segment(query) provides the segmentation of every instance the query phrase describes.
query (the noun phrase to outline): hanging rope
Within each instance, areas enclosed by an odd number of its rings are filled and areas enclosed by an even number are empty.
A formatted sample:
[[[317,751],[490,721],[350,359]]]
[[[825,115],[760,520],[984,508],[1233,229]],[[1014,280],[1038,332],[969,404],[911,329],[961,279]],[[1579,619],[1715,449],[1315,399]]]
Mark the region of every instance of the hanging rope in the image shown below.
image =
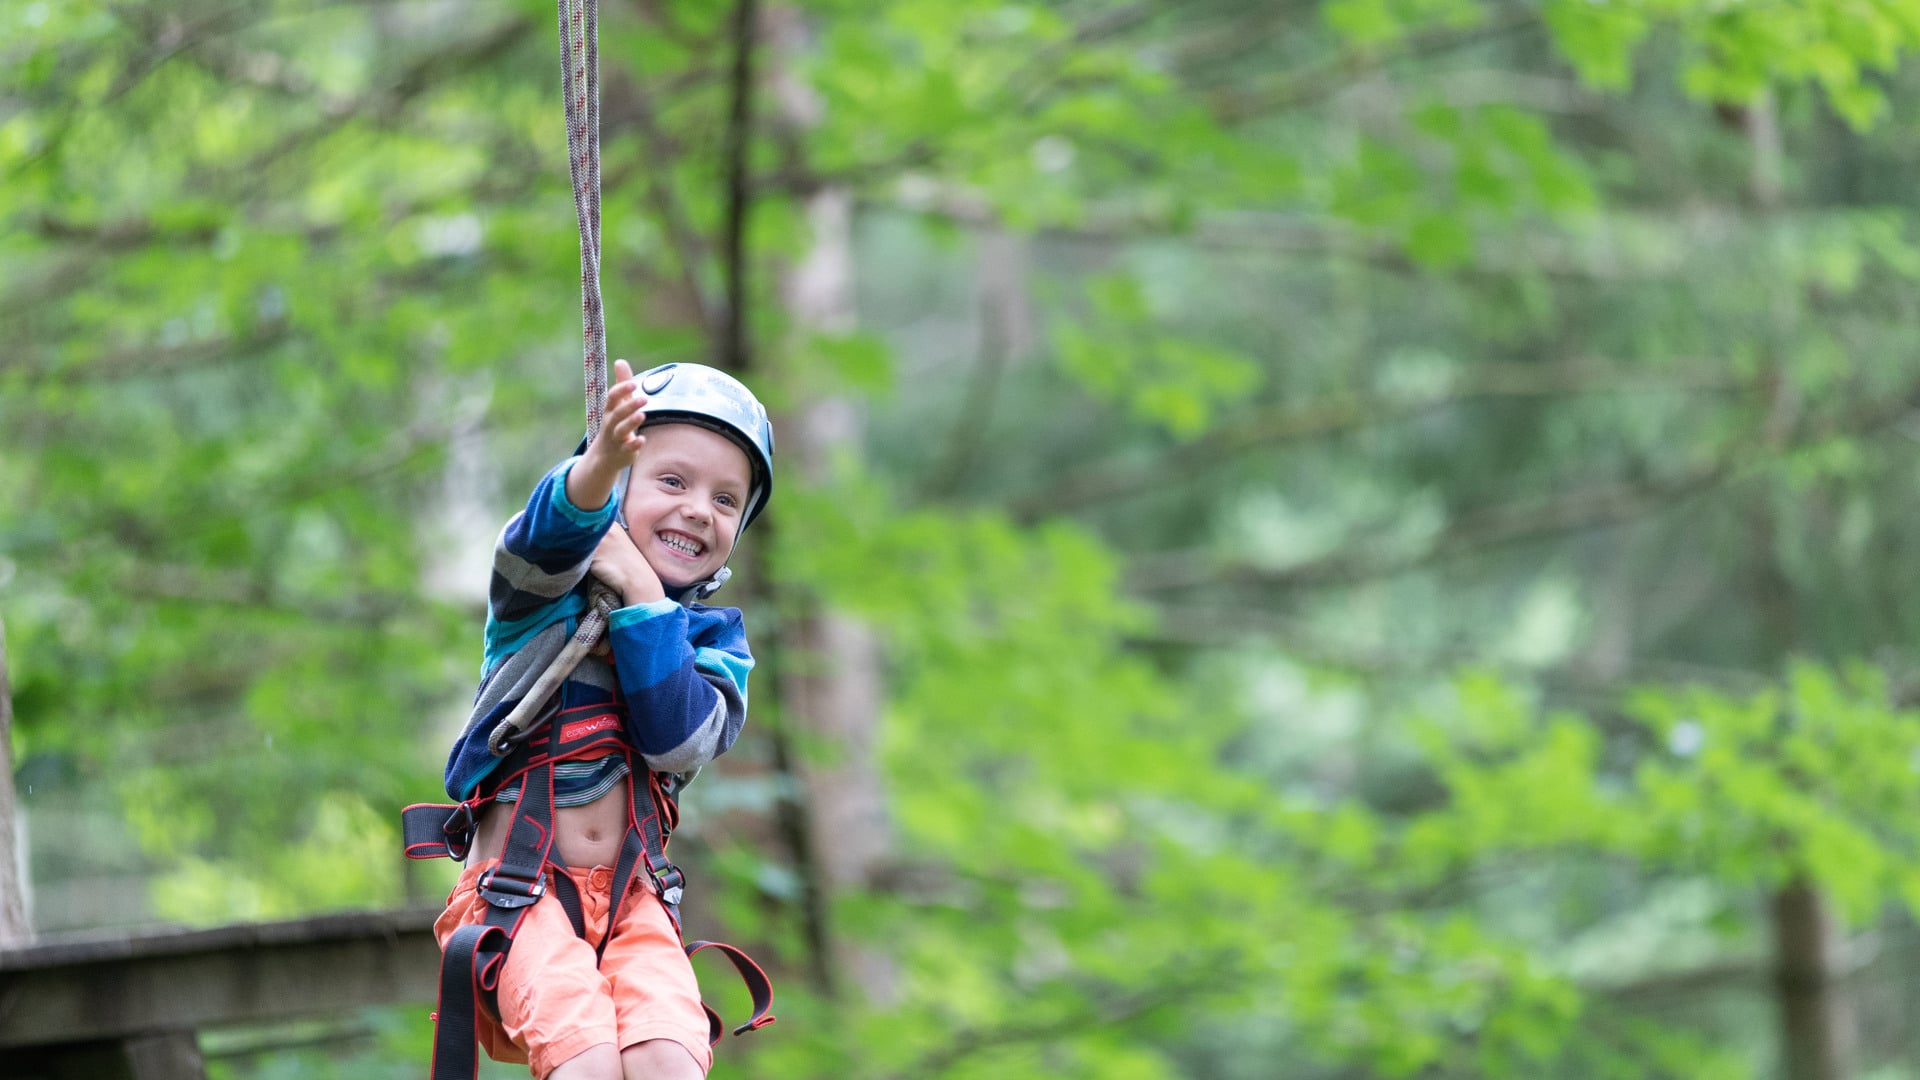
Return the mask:
[[[586,434],[590,440],[597,435],[602,421],[607,386],[605,332],[600,283],[601,230],[599,77],[597,47],[598,0],[557,0],[570,170],[580,237],[585,389]]]
[[[586,430],[589,442],[596,437],[602,424],[607,386],[604,315],[600,287],[600,235],[601,231],[597,25],[598,0],[557,0],[570,172],[580,236]],[[620,605],[614,593],[595,579],[590,590],[590,604],[570,642],[513,710],[490,732],[489,747],[494,756],[504,756],[528,736],[550,695],[602,638],[610,612]]]

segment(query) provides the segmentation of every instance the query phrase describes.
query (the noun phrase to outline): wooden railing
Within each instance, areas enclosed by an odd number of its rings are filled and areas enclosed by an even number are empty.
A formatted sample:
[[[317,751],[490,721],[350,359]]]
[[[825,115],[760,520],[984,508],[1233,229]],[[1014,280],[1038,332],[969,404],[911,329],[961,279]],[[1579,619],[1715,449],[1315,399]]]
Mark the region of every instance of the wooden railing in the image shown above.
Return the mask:
[[[348,1013],[363,1006],[434,1001],[440,952],[430,930],[438,909],[331,915],[291,921],[47,943],[0,951],[0,1075],[27,1080],[205,1080],[196,1034],[203,1029]]]

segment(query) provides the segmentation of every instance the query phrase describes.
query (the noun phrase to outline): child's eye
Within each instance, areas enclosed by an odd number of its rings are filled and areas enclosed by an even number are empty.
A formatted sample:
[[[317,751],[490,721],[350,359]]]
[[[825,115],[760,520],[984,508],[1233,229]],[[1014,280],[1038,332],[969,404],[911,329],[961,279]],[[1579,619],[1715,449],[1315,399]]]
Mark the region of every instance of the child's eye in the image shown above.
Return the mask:
[[[727,507],[733,507],[737,505],[737,500],[730,494],[723,493],[716,496],[716,502]]]
[[[661,483],[665,485],[678,488],[684,486],[680,478],[674,475],[663,475],[660,479]]]

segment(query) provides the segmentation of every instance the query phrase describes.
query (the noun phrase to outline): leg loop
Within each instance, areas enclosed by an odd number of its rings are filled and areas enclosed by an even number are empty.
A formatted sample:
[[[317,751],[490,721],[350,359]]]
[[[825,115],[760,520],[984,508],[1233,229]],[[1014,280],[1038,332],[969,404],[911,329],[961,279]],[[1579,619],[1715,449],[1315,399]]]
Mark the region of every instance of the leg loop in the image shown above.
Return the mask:
[[[719,951],[731,961],[749,991],[754,1010],[748,1021],[734,1028],[733,1033],[736,1037],[773,1023],[777,1018],[772,1014],[773,992],[771,980],[755,961],[739,948],[723,943],[702,940],[686,944],[685,949],[689,958],[702,951],[710,949]],[[720,1042],[725,1026],[718,1013],[703,1001],[702,1006],[708,1015],[710,1031],[710,1045]]]

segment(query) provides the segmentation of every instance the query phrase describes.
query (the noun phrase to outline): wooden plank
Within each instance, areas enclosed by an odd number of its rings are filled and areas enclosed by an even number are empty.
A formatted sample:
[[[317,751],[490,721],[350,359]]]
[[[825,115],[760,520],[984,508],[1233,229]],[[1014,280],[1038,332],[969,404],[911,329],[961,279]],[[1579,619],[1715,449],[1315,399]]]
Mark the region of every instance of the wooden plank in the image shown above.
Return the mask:
[[[16,1080],[206,1080],[205,1066],[194,1036],[190,1033],[139,1036],[119,1041],[37,1048],[10,1052],[0,1074]]]
[[[119,1045],[132,1080],[205,1080],[206,1071],[196,1040],[192,1033],[170,1033],[166,1034],[138,1036],[122,1041]]]
[[[437,910],[326,915],[304,920],[43,944],[0,952],[0,1049],[117,1040],[151,1033],[190,1032],[206,1027],[267,1022],[346,1011],[368,1005],[434,1001],[440,951],[430,932]]]

